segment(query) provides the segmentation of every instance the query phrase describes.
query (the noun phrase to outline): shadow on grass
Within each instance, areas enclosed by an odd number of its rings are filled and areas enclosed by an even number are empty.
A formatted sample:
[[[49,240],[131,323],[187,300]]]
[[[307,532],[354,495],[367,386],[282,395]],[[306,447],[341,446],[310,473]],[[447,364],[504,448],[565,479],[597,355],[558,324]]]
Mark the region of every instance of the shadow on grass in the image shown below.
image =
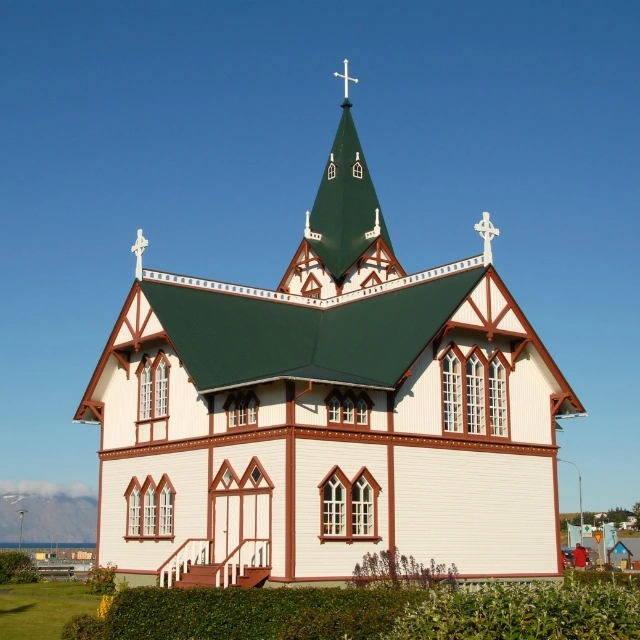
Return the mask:
[[[0,615],[20,613],[28,610],[32,608],[37,603],[30,603],[32,604],[27,604],[22,606],[16,607],[12,609],[0,610]]]

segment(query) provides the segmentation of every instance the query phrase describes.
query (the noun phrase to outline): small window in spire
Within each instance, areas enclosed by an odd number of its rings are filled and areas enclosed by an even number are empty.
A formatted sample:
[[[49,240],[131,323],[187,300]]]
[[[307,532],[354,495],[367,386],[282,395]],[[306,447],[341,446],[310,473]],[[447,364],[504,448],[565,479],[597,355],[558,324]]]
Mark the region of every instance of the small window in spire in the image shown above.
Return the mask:
[[[358,160],[353,166],[353,176],[357,178],[362,179],[363,175],[363,170],[362,165]]]
[[[334,179],[336,176],[336,165],[332,162],[331,162],[328,167],[327,175],[329,180]]]

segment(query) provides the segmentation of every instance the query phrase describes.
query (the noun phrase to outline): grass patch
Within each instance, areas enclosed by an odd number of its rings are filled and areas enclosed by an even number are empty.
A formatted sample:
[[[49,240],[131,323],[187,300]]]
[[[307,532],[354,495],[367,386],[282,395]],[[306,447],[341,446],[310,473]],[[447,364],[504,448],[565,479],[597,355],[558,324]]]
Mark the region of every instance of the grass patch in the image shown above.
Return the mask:
[[[95,614],[101,598],[87,593],[87,587],[80,582],[42,582],[37,584],[9,585],[0,585],[0,592],[10,590],[12,593],[0,593],[0,638],[9,640],[59,640],[63,626],[72,616],[85,613]]]

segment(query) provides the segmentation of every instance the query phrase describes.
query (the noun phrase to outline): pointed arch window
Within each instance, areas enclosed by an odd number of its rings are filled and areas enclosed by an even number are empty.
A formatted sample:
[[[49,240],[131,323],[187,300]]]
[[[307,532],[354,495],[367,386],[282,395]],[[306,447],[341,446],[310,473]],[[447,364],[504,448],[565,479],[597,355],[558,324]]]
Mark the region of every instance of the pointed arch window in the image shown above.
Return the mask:
[[[345,534],[346,514],[346,490],[344,485],[335,474],[325,483],[323,491],[323,503],[324,523],[323,534],[326,536],[342,536]]]
[[[329,541],[339,541],[351,543],[357,540],[379,542],[377,519],[377,501],[381,488],[366,467],[362,467],[351,482],[337,465],[332,468],[319,485],[321,500],[321,531],[319,537],[322,543]]]
[[[336,423],[341,423],[341,404],[339,398],[334,394],[329,400],[328,404],[329,416],[329,422]]]
[[[351,427],[368,427],[370,423],[370,414],[373,407],[373,403],[366,392],[362,392],[356,397],[350,390],[343,394],[337,389],[331,392],[325,399],[327,410],[327,419],[329,424],[338,424]]]
[[[223,406],[227,416],[227,424],[228,428],[241,427],[254,427],[258,425],[259,404],[259,400],[253,391],[250,391],[245,394],[232,395],[228,396]]]
[[[169,398],[169,377],[170,363],[164,352],[160,350],[153,361],[146,353],[143,357],[138,368],[137,373],[139,380],[139,401],[138,422],[163,418],[168,418]]]
[[[125,493],[125,498],[127,502],[127,518],[126,537],[139,537],[141,534],[141,492],[138,480],[134,477],[131,481]]]
[[[168,405],[168,369],[165,360],[161,359],[155,371],[155,417],[163,417],[167,415]]]
[[[335,163],[331,162],[328,166],[327,172],[327,176],[328,180],[333,180],[336,176],[336,167]]]
[[[170,536],[173,532],[173,493],[168,483],[165,483],[160,493],[160,511],[159,534],[161,536]]]
[[[485,394],[484,383],[485,369],[477,354],[474,353],[466,362],[466,381],[467,403],[467,418],[468,432],[474,434],[485,434]]]
[[[491,431],[491,435],[504,437],[508,435],[508,414],[507,381],[507,371],[504,365],[497,356],[489,364],[489,407]]]
[[[462,387],[461,364],[460,360],[453,351],[449,351],[442,360],[443,382],[444,410],[444,430],[450,432],[462,432],[463,427],[462,422]]]
[[[357,404],[357,421],[358,425],[367,425],[368,421],[369,411],[370,409],[365,399],[360,397]]]
[[[151,419],[152,393],[152,383],[153,385],[151,363],[146,361],[140,377],[140,420]]]
[[[343,419],[344,423],[350,424],[354,424],[354,402],[350,397],[346,397],[343,403]]]
[[[144,494],[144,536],[154,536],[156,531],[156,495],[155,488],[150,484],[147,488]]]
[[[353,175],[355,178],[362,179],[363,177],[363,167],[360,161],[357,161],[353,166]]]

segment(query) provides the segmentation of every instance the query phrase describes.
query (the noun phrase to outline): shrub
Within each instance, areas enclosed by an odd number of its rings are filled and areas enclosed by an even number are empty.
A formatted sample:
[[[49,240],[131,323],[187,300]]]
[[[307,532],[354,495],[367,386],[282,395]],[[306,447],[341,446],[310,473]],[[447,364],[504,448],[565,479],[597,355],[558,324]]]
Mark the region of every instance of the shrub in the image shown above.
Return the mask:
[[[598,571],[578,571],[570,570],[565,572],[565,585],[570,585],[574,583],[588,585],[599,583],[609,583],[624,587],[640,589],[640,574],[635,574],[618,572]]]
[[[441,639],[454,640],[472,638],[528,638],[598,640],[605,638],[640,638],[640,598],[636,592],[607,583],[599,583],[587,586],[576,583],[566,586],[549,583],[532,583],[534,584],[488,585],[477,593],[441,591],[428,593],[429,599],[419,606],[410,608],[397,622],[392,632],[385,636],[387,640]]]
[[[21,551],[0,551],[0,584],[14,583],[37,583],[42,579],[34,561],[25,553]]]
[[[429,592],[417,590],[383,590],[324,588],[234,589],[196,588],[183,590],[152,587],[142,587],[117,593],[105,619],[108,637],[123,640],[183,640],[190,637],[205,640],[343,640],[346,636],[352,640],[369,640],[390,631],[396,618],[401,615],[408,605],[418,605]]]
[[[117,566],[108,563],[106,567],[101,566],[95,567],[88,572],[86,583],[89,589],[90,593],[97,595],[113,595],[116,591],[115,578]]]
[[[458,572],[455,563],[448,568],[443,564],[437,564],[432,558],[428,568],[416,561],[413,556],[401,555],[396,547],[393,552],[386,550],[372,554],[368,553],[363,556],[362,564],[356,564],[353,574],[352,586],[359,588],[376,587],[407,588],[430,589],[441,587],[455,589]]]
[[[97,617],[87,614],[81,614],[74,617],[64,625],[61,635],[61,640],[106,640],[105,629],[104,622]]]

